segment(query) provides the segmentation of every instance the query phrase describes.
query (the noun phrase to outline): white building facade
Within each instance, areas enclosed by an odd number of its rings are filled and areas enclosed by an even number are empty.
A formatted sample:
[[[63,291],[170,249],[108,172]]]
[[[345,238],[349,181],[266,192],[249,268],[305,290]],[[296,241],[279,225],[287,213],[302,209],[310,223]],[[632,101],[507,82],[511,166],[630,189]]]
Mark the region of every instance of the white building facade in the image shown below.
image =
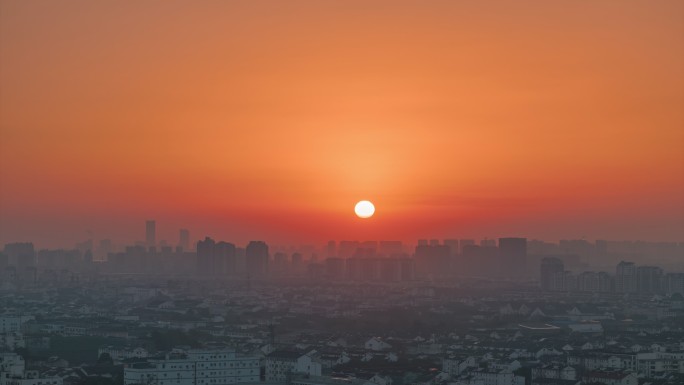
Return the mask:
[[[155,385],[218,385],[235,384],[260,381],[260,362],[258,357],[240,357],[232,350],[191,350],[186,352],[175,351],[167,356],[165,360],[149,360],[145,363],[135,364],[124,369],[124,385],[144,384]]]

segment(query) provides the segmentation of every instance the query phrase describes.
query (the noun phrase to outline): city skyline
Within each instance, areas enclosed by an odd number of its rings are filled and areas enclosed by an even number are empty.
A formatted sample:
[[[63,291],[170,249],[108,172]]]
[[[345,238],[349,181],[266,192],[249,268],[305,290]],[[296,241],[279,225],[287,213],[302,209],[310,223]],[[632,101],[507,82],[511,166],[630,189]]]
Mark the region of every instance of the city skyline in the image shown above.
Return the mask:
[[[0,385],[684,385],[684,0],[603,0],[599,1],[537,0],[0,0]]]
[[[574,238],[679,241],[684,233],[684,69],[684,3],[677,1],[610,1],[598,3],[496,2],[491,7],[481,2],[375,2],[370,6],[343,2],[258,2],[146,3],[2,1],[0,9],[0,242],[31,240],[47,245],[70,244],[99,233],[114,239],[131,239],[140,217],[155,218],[172,226],[244,240],[259,236],[279,242],[322,242],[332,238],[377,239],[521,234],[540,239],[556,239],[571,233]],[[378,209],[374,217],[361,221],[352,213],[355,202],[370,199]]]
[[[107,242],[120,248],[133,245],[142,246],[146,248],[165,246],[174,247],[181,246],[185,250],[194,250],[195,245],[206,238],[213,238],[227,240],[237,245],[246,245],[251,242],[258,239],[283,247],[315,247],[323,250],[329,242],[398,242],[406,246],[417,246],[425,242],[433,243],[437,241],[445,245],[454,242],[465,241],[469,244],[484,246],[497,246],[497,239],[517,238],[521,237],[530,241],[555,244],[562,242],[615,242],[683,245],[684,241],[651,240],[641,239],[615,239],[562,236],[554,239],[530,237],[521,233],[496,235],[489,234],[483,235],[451,234],[445,237],[432,236],[428,234],[421,237],[405,239],[393,238],[364,238],[340,237],[323,240],[308,240],[289,242],[282,242],[255,234],[254,236],[243,238],[234,238],[229,234],[221,235],[222,231],[216,230],[200,233],[193,232],[186,227],[172,228],[162,222],[162,233],[168,236],[157,237],[157,220],[145,220],[143,224],[138,220],[138,228],[131,231],[134,235],[127,239],[113,238],[106,234],[95,234],[91,231],[86,231],[86,236],[75,240],[75,242],[55,244],[36,242],[30,238],[9,240],[5,241],[0,244],[19,243],[31,243],[42,249],[66,249],[77,248],[86,242]]]

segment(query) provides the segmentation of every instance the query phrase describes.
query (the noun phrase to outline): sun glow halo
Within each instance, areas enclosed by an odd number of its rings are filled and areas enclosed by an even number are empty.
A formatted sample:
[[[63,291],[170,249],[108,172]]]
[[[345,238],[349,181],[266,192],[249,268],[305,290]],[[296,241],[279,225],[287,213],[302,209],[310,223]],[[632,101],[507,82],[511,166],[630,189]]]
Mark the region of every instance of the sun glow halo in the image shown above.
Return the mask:
[[[355,206],[354,210],[357,216],[361,218],[369,218],[374,215],[375,209],[374,205],[370,201],[364,200],[358,202]]]

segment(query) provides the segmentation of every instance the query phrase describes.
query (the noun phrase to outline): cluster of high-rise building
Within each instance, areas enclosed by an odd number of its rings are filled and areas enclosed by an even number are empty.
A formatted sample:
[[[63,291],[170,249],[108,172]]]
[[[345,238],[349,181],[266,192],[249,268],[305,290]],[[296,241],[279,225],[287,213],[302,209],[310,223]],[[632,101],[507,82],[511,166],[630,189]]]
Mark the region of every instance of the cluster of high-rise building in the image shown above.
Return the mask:
[[[490,279],[530,280],[538,276],[541,266],[540,285],[543,290],[636,293],[662,293],[682,290],[681,275],[674,273],[665,274],[661,267],[624,262],[618,263],[614,274],[587,269],[588,263],[605,264],[619,255],[638,256],[630,253],[610,254],[609,250],[626,248],[626,242],[563,240],[556,244],[522,238],[474,239],[419,239],[414,247],[398,241],[329,241],[321,250],[311,246],[296,248],[272,247],[262,241],[251,241],[244,247],[207,237],[192,245],[188,229],[180,229],[174,246],[165,241],[158,241],[156,221],[148,220],[145,224],[145,239],[116,252],[110,240],[102,240],[96,247],[91,240],[78,244],[74,250],[35,250],[32,243],[10,243],[0,255],[0,279],[4,282],[36,282],[40,280],[63,280],[73,273],[192,275],[214,278],[235,277],[250,279],[304,277],[336,280],[389,282],[417,280],[447,280],[459,277],[476,277]],[[657,250],[659,256],[671,256],[682,250],[680,244],[629,243],[639,251]]]
[[[624,261],[619,262],[615,269],[615,273],[587,271],[577,274],[566,270],[562,260],[553,256],[542,259],[540,267],[540,286],[542,290],[551,291],[605,292],[654,294],[659,293],[684,293],[684,273],[664,273],[662,268],[655,266],[639,266],[632,262]]]

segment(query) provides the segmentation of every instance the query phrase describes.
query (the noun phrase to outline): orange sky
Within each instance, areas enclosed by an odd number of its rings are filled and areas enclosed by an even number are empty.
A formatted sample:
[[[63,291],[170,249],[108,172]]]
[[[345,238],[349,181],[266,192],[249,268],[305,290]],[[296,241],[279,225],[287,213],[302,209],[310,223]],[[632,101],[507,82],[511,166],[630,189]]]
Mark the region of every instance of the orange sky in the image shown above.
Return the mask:
[[[322,241],[328,239],[415,239],[421,237],[525,236],[544,239],[577,238],[684,240],[684,1],[387,1],[124,1],[24,1],[0,0],[0,242],[32,240],[41,245],[67,245],[92,235],[121,242],[144,238],[144,219],[157,218],[160,237],[175,242],[178,227],[189,227],[194,237],[209,235],[241,243],[257,238],[278,242]],[[363,198],[376,203],[377,215],[368,221],[353,217],[353,204]]]

